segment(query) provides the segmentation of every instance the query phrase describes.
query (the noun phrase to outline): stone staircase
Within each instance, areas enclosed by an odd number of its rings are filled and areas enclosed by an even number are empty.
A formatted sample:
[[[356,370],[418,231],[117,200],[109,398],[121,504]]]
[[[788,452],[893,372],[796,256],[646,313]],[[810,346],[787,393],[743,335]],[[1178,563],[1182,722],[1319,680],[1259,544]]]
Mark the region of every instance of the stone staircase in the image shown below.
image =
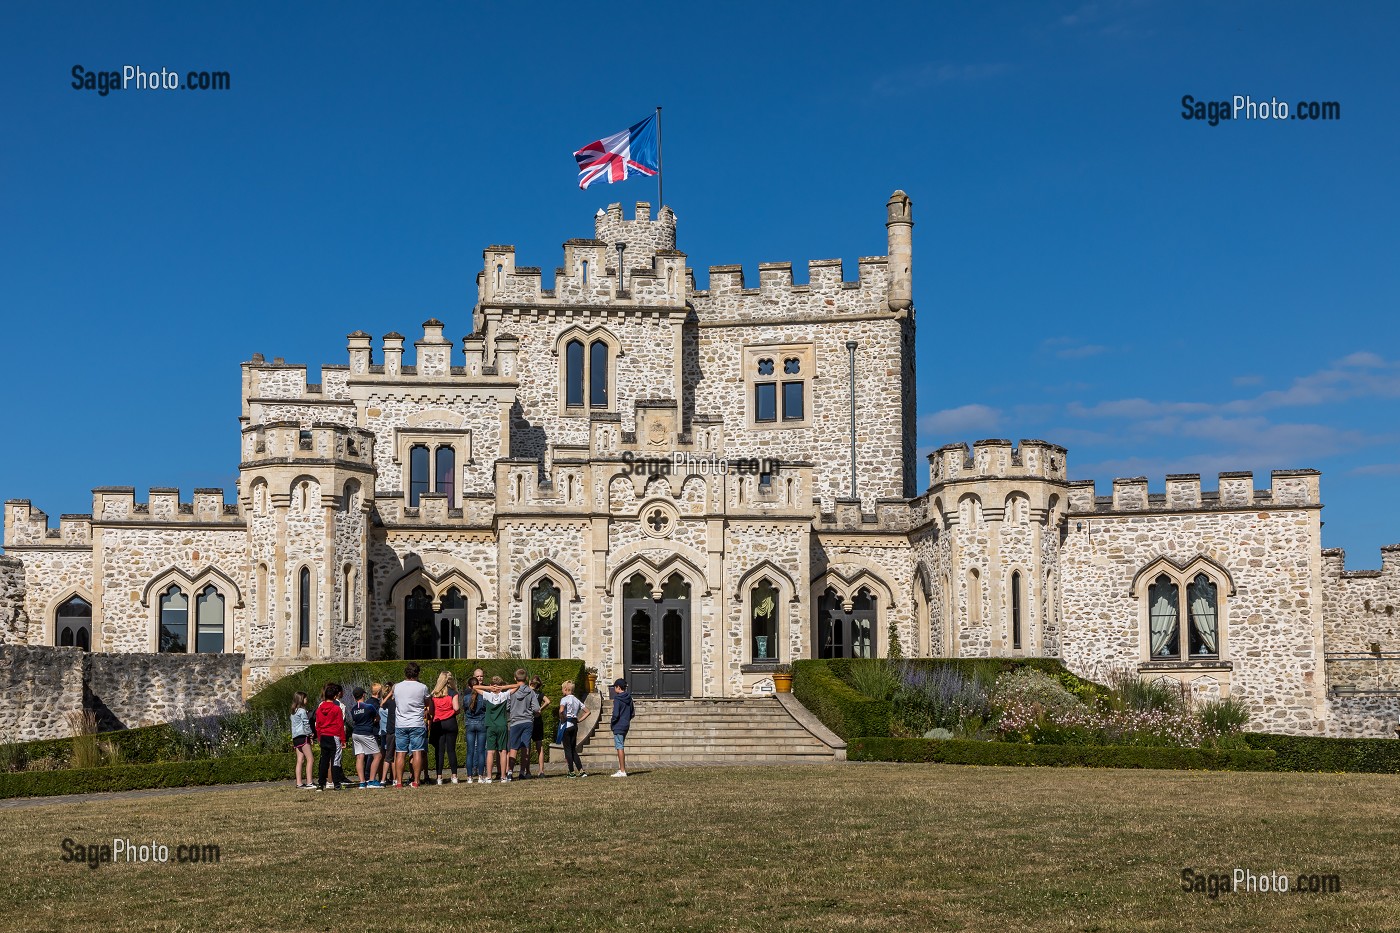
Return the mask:
[[[828,763],[845,759],[845,742],[828,730],[789,695],[738,699],[634,700],[637,710],[627,737],[626,756],[629,771],[667,765]],[[594,727],[579,749],[585,769],[596,774],[613,772],[618,767],[609,725],[612,705],[611,697],[604,700]]]

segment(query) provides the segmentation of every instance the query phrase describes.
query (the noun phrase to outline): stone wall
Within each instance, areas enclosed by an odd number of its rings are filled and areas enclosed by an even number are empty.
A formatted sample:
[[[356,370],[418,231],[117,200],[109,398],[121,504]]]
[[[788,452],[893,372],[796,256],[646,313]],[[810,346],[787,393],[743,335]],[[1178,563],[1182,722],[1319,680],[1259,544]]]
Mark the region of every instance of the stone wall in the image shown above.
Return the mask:
[[[1323,569],[1323,617],[1327,655],[1370,653],[1374,643],[1383,654],[1400,654],[1400,544],[1381,548],[1382,570],[1349,571],[1345,570],[1345,553],[1341,548],[1322,551]]]
[[[25,607],[25,571],[21,561],[12,557],[0,555],[0,646],[26,644],[28,635],[28,618]]]
[[[81,714],[84,707],[84,680],[86,655],[81,649],[0,645],[0,743],[64,737],[73,734],[72,717]]]
[[[87,682],[91,707],[98,715],[99,729],[104,731],[145,726],[178,720],[186,716],[201,716],[228,713],[244,708],[242,688],[243,654],[92,654],[87,656]]]
[[[1061,556],[1061,600],[1064,620],[1063,659],[1071,671],[1099,679],[1124,668],[1146,676],[1172,676],[1205,695],[1228,694],[1244,701],[1251,711],[1253,728],[1272,732],[1321,735],[1326,719],[1321,614],[1320,524],[1314,494],[1282,507],[1255,495],[1243,499],[1254,504],[1248,511],[1211,505],[1176,510],[1148,498],[1145,479],[1140,481],[1142,496],[1128,498],[1115,482],[1115,506],[1093,511],[1071,510]],[[1219,578],[1221,658],[1212,662],[1150,663],[1147,641],[1146,585],[1153,567],[1188,567],[1203,559],[1210,563],[1210,576]],[[1076,499],[1081,506],[1096,502],[1092,495]]]

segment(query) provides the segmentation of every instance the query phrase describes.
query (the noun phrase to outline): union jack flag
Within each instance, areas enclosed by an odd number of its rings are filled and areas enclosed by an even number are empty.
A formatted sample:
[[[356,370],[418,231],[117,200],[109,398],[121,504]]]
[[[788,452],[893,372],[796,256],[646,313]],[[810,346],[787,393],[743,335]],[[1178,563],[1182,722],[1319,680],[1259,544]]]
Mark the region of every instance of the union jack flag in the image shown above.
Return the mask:
[[[579,188],[585,189],[596,180],[605,179],[610,183],[620,182],[637,173],[653,177],[659,170],[659,158],[656,125],[657,118],[654,114],[626,130],[588,144],[574,153],[579,168]]]

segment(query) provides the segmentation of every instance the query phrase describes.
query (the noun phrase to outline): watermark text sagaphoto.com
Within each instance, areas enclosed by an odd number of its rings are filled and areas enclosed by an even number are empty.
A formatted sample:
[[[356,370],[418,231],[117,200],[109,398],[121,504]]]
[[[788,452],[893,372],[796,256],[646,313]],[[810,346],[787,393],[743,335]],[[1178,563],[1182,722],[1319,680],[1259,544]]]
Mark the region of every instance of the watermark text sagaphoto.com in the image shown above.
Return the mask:
[[[1223,894],[1320,894],[1341,893],[1340,877],[1336,874],[1300,873],[1293,875],[1279,871],[1256,872],[1245,868],[1235,868],[1228,872],[1198,872],[1192,868],[1182,868],[1180,875],[1181,891],[1202,894],[1214,899]]]
[[[71,70],[71,87],[76,90],[94,91],[103,98],[113,91],[138,90],[156,91],[169,90],[229,90],[231,86],[230,72],[193,70],[182,72],[176,69],[147,70],[135,65],[123,65],[119,70],[93,71],[80,64],[75,64]]]
[[[182,865],[215,864],[221,862],[221,850],[217,844],[194,842],[170,845],[153,841],[138,841],[120,838],[98,842],[80,842],[66,836],[61,842],[60,861],[85,866],[93,871],[103,864],[178,864]]]
[[[1341,119],[1340,103],[1336,101],[1298,101],[1292,104],[1274,97],[1256,100],[1248,95],[1233,95],[1230,99],[1202,100],[1188,94],[1181,98],[1182,118],[1189,121],[1194,120],[1205,122],[1210,126],[1217,126],[1221,121],[1240,120],[1280,120],[1333,121]]]

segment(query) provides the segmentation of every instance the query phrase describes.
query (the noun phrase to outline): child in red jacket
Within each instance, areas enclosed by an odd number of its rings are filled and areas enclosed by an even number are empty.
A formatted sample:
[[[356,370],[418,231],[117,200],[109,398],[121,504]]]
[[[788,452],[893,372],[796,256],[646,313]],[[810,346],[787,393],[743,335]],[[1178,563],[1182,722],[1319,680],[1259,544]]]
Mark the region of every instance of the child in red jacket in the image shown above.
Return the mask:
[[[344,780],[340,759],[341,746],[345,732],[344,710],[336,698],[341,692],[339,685],[329,682],[323,692],[323,700],[316,710],[314,732],[319,741],[320,753],[318,764],[318,777],[316,789],[321,792],[325,789],[328,769],[332,774],[335,790],[341,790]]]

